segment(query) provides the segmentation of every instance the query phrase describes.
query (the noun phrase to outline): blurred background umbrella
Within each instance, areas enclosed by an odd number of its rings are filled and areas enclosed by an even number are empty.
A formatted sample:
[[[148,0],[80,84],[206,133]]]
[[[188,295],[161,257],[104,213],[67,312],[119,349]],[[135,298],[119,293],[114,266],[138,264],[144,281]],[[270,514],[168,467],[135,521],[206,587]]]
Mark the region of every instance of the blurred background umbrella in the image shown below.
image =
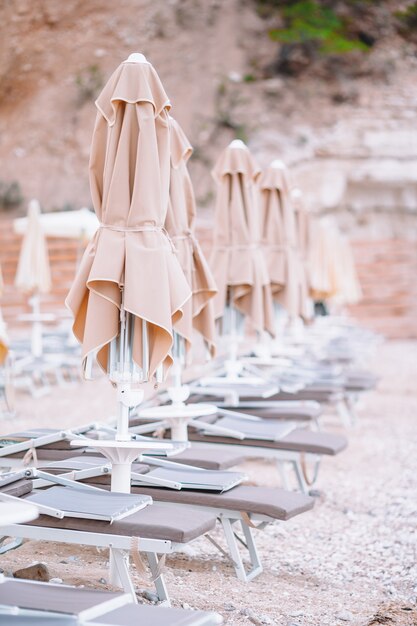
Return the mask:
[[[302,259],[297,220],[291,196],[292,186],[288,169],[282,161],[276,159],[263,173],[260,180],[262,215],[262,237],[265,248],[272,290],[275,302],[283,308],[291,320],[301,317],[307,317],[307,300],[308,294],[305,267]]]
[[[271,291],[267,266],[260,243],[261,235],[260,210],[256,184],[260,171],[249,150],[241,140],[235,140],[222,152],[213,170],[213,175],[217,185],[217,192],[214,222],[214,244],[210,262],[219,292],[215,298],[215,319],[223,318],[227,306],[244,315],[258,333],[266,331],[274,335],[274,324]]]
[[[0,310],[0,366],[4,364],[8,353],[8,340],[7,336],[6,327],[2,316],[1,307]],[[0,266],[0,297],[2,296],[4,287],[2,273]]]
[[[315,301],[331,301],[341,304],[353,304],[359,301],[362,295],[350,243],[346,236],[342,235],[335,221],[328,217],[319,219],[313,224],[309,258],[309,266],[311,294]]]
[[[39,219],[44,235],[48,237],[61,237],[77,239],[88,241],[95,233],[99,225],[97,217],[93,212],[86,208],[70,211],[60,211],[42,214],[40,215]],[[16,233],[24,235],[28,228],[28,217],[20,218],[14,220],[13,226]]]
[[[42,353],[42,316],[40,312],[40,299],[41,295],[49,293],[52,287],[49,259],[46,241],[40,219],[41,214],[39,202],[35,200],[31,200],[28,207],[27,224],[22,243],[15,280],[15,286],[21,292],[30,296],[29,302],[32,308],[32,314],[26,318],[32,322],[31,349],[33,356],[40,357]]]

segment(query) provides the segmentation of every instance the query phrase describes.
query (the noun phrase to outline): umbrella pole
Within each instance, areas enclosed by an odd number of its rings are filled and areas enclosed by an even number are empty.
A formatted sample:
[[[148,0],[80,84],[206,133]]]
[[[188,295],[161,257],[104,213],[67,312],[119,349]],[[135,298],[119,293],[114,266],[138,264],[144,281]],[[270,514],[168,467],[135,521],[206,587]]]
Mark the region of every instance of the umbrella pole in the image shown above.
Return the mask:
[[[173,362],[172,371],[173,385],[167,389],[172,403],[173,416],[171,427],[171,439],[181,441],[188,441],[188,419],[185,417],[178,416],[178,410],[185,406],[185,403],[189,396],[190,392],[188,386],[182,384],[182,364],[185,357],[185,339],[178,334],[174,332],[173,343]]]
[[[30,302],[32,309],[32,314],[33,318],[31,338],[31,348],[32,356],[36,357],[41,357],[43,352],[42,345],[42,325],[40,319],[40,297],[39,292],[35,292],[31,297]]]
[[[228,317],[229,347],[229,358],[225,361],[226,379],[232,381],[232,382],[237,380],[242,371],[242,364],[238,359],[238,346],[239,342],[238,335],[238,312],[233,305],[232,288],[230,288],[229,298],[229,302],[227,307]]]

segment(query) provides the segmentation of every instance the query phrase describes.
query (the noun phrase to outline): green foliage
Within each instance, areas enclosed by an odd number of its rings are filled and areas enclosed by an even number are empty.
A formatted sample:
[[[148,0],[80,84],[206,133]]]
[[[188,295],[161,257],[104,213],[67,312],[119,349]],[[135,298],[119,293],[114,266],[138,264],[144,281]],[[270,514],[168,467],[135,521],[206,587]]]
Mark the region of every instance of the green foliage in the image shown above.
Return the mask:
[[[397,11],[395,14],[400,21],[402,28],[408,31],[414,31],[417,27],[417,2],[415,2],[410,5],[403,11]]]
[[[320,5],[316,0],[299,0],[282,8],[282,14],[286,27],[271,30],[269,34],[271,39],[286,44],[301,44],[307,46],[315,46],[323,54],[343,54],[355,50],[367,50],[368,46],[359,40],[350,38],[347,31],[347,24],[329,7]]]
[[[93,100],[98,94],[104,84],[104,79],[101,71],[98,65],[91,65],[77,75],[75,81],[78,88],[78,92],[80,104]]]
[[[23,200],[23,196],[19,182],[17,181],[8,182],[0,181],[0,209],[7,210],[17,207],[21,204]]]

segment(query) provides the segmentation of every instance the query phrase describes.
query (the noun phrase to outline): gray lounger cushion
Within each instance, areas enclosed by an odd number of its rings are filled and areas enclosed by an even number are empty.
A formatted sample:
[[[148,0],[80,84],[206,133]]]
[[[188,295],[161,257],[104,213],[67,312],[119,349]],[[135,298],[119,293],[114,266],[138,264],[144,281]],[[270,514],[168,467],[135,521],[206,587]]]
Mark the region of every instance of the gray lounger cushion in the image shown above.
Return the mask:
[[[320,432],[312,431],[307,429],[297,428],[277,442],[248,439],[241,440],[230,437],[207,435],[202,434],[190,429],[189,435],[189,439],[193,441],[200,441],[208,443],[224,443],[229,445],[244,446],[250,446],[270,448],[278,450],[287,450],[317,454],[328,455],[335,455],[344,450],[347,446],[347,439],[343,436],[331,433]]]
[[[67,529],[91,532],[165,540],[181,543],[186,543],[212,530],[216,523],[216,517],[203,511],[189,511],[185,516],[183,510],[172,510],[168,517],[166,508],[157,504],[152,504],[144,509],[119,521],[115,521],[111,524],[105,521],[66,517],[62,520],[42,515],[29,524],[31,525]]]
[[[43,470],[55,475],[67,472],[87,469],[101,466],[110,463],[102,456],[90,456],[85,454],[81,456],[74,456],[67,459],[60,460],[40,466],[39,469]],[[109,474],[103,474],[90,479],[83,480],[86,482],[93,482],[96,484],[107,484],[109,481]],[[132,472],[139,473],[139,474],[148,472],[151,466],[141,463],[132,463]]]
[[[97,605],[101,603],[106,602],[123,594],[89,589],[81,589],[64,585],[63,586],[35,583],[22,580],[7,580],[0,584],[0,605],[11,606],[15,606],[23,609],[44,610],[73,615],[77,615],[81,612]]]
[[[204,613],[200,611],[191,611],[187,610],[153,606],[128,604],[93,620],[87,623],[93,625],[105,624],[111,626],[193,626],[197,624],[199,626],[213,626],[221,623],[215,614],[211,613]]]
[[[287,407],[283,410],[272,407],[267,407],[245,408],[229,406],[224,406],[225,409],[233,411],[235,409],[236,411],[250,415],[254,415],[268,419],[284,419],[297,420],[301,421],[314,419],[320,416],[321,412],[321,408],[312,407],[307,404],[303,407],[297,406],[291,407]]]
[[[249,514],[265,515],[278,520],[287,520],[314,507],[314,498],[302,494],[281,489],[246,485],[240,485],[222,494],[207,492],[178,490],[171,490],[162,488],[142,487],[132,487],[132,493],[152,496],[157,501],[170,502],[210,507],[221,508],[232,511],[243,511]]]
[[[39,504],[62,510],[66,515],[77,518],[90,514],[96,518],[110,521],[121,519],[151,504],[151,499],[142,500],[129,493],[115,493],[109,494],[99,489],[93,490],[87,490],[81,486],[73,487],[54,485],[47,489],[39,490],[33,490],[31,494],[27,496],[27,500]]]
[[[0,491],[11,496],[20,497],[30,493],[32,490],[32,483],[30,480],[23,479],[2,485],[0,479]]]
[[[310,386],[295,393],[279,392],[267,400],[271,400],[312,400],[326,404],[336,402],[344,396],[345,392],[344,388],[332,388],[332,389],[321,387],[310,387]],[[250,400],[260,400],[260,398],[251,397]]]
[[[191,447],[180,453],[168,459],[173,462],[177,462],[210,470],[225,470],[235,466],[244,462],[245,458],[244,453],[235,452],[226,450],[221,450],[210,448],[195,448]]]

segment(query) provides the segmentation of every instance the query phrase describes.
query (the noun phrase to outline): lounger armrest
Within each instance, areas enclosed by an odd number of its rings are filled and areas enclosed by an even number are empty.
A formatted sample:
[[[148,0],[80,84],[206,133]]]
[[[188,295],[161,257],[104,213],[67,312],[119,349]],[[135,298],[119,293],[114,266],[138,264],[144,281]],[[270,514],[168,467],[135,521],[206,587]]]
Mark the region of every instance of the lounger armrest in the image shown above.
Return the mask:
[[[159,420],[159,421],[150,422],[148,423],[128,428],[131,433],[138,434],[153,432],[160,428],[168,428],[168,423],[165,419],[164,421]]]
[[[35,503],[35,504],[39,511],[39,513],[60,519],[64,518],[64,513],[59,509],[54,508],[46,506],[41,504]],[[20,499],[20,498],[3,493],[0,492],[0,501],[7,502],[25,502],[25,500]],[[28,502],[32,503],[28,499]]]
[[[199,430],[210,431],[214,434],[229,436],[236,439],[243,440],[246,438],[246,435],[239,431],[232,429],[224,428],[216,425],[201,421],[197,420],[192,420],[188,423]]]
[[[250,415],[245,413],[233,410],[231,410],[223,408],[219,408],[218,412],[219,414],[224,416],[228,416],[251,422],[262,422],[262,418],[258,416],[254,415]]]
[[[34,478],[38,478],[51,483],[64,486],[80,488],[87,491],[101,492],[101,489],[84,483],[80,483],[65,477],[61,475],[53,475],[43,471],[37,470],[32,470],[32,474]]]
[[[58,432],[51,433],[23,441],[18,443],[7,445],[1,448],[0,449],[0,457],[7,456],[31,449],[35,448],[62,440],[66,438],[66,431],[56,431]],[[3,437],[3,439],[7,439],[7,437]]]
[[[152,486],[159,486],[177,490],[181,490],[182,486],[179,482],[153,477],[151,475],[143,474],[139,474],[132,471],[131,478],[135,484],[140,483]]]
[[[181,469],[190,470],[190,465],[185,464],[167,460],[166,459],[156,458],[150,456],[146,458],[146,463],[151,466],[163,467],[164,468],[176,470]],[[192,466],[193,471],[197,471],[206,472],[203,468]]]

